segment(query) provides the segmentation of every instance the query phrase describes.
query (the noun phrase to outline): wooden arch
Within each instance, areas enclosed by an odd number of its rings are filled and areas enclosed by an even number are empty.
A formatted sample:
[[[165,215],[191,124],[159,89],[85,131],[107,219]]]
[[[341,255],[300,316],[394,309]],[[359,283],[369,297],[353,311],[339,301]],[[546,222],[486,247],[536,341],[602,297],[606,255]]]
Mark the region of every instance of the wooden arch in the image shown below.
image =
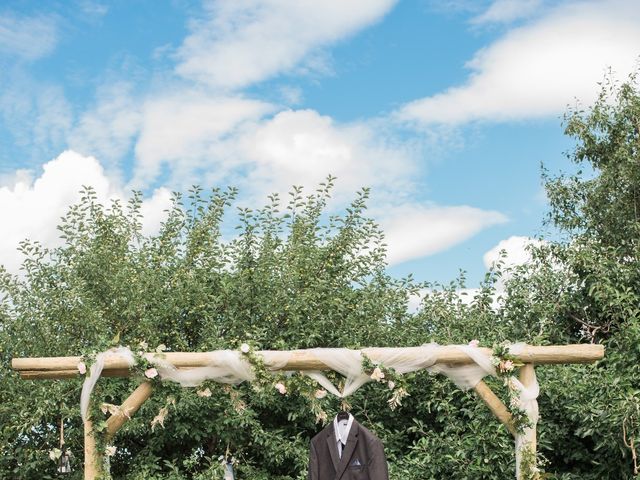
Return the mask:
[[[520,370],[520,380],[526,388],[534,381],[534,365],[585,363],[592,363],[605,357],[603,345],[584,344],[558,346],[527,346],[515,357],[525,365]],[[41,358],[16,358],[12,360],[12,367],[25,379],[35,380],[44,379],[64,379],[78,377],[77,366],[82,357],[43,357]],[[321,370],[330,369],[316,357],[312,349],[283,352],[269,351],[260,351],[256,354],[268,354],[265,360],[266,367],[276,370],[298,371]],[[118,413],[107,419],[107,437],[112,438],[122,426],[152,394],[152,384],[144,380],[122,404]],[[510,412],[503,403],[484,381],[480,381],[474,389],[477,394],[485,403],[500,422],[515,436],[515,430]],[[84,423],[85,458],[84,473],[84,480],[95,480],[98,476],[102,462],[102,452],[96,451],[91,418]],[[215,365],[217,352],[194,353],[182,352],[165,352],[162,357],[179,369],[185,369]],[[439,349],[435,364],[460,365],[470,364],[474,361],[455,346],[444,346]],[[125,377],[130,375],[129,366],[124,358],[112,357],[106,360],[102,376]],[[421,354],[421,347],[408,347],[404,348],[377,348],[367,349],[367,355],[371,360],[375,361],[391,351],[414,358]],[[536,448],[536,431],[532,428],[525,439],[535,454]],[[488,347],[478,349],[490,356],[493,352]]]

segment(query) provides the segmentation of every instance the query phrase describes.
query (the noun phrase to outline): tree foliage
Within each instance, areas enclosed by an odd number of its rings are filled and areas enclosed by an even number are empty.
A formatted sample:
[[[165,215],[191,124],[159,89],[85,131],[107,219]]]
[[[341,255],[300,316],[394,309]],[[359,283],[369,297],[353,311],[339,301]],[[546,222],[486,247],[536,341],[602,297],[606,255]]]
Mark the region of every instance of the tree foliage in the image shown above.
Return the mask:
[[[24,259],[21,275],[0,274],[0,479],[49,479],[58,475],[47,453],[58,444],[60,418],[65,422],[66,443],[76,455],[74,478],[81,478],[82,426],[77,409],[81,380],[28,382],[19,379],[8,367],[11,357],[78,355],[103,350],[114,344],[164,344],[176,351],[204,351],[236,347],[244,340],[266,349],[325,347],[405,346],[431,342],[464,344],[475,337],[488,346],[507,340],[543,344],[601,342],[607,347],[606,359],[591,366],[538,367],[541,386],[539,445],[549,479],[635,479],[631,444],[640,445],[640,275],[638,199],[640,188],[640,94],[634,78],[623,84],[606,83],[599,101],[591,108],[569,112],[565,132],[577,142],[568,158],[582,168],[574,175],[544,176],[550,201],[549,223],[557,229],[561,238],[532,249],[533,263],[508,269],[499,262],[473,294],[463,295],[464,276],[448,285],[416,283],[412,278],[396,279],[386,274],[384,234],[366,214],[367,189],[358,193],[350,207],[340,214],[327,214],[333,178],[308,195],[295,187],[285,204],[275,195],[258,211],[236,207],[231,223],[238,227],[232,235],[227,228],[237,191],[193,189],[185,201],[177,194],[157,235],[143,235],[140,196],[135,194],[128,204],[101,205],[90,187],[61,221],[62,247],[50,250],[27,240],[20,246]],[[305,479],[308,441],[320,428],[306,398],[243,384],[232,390],[211,384],[212,396],[200,397],[192,390],[164,384],[118,434],[112,468],[114,479],[200,479],[221,477],[220,455],[234,454],[239,479]],[[418,372],[409,379],[410,395],[398,410],[389,410],[385,388],[369,383],[349,399],[354,415],[384,441],[393,479],[414,480],[429,478],[488,479],[512,477],[514,466],[512,438],[472,393],[462,392],[445,379]],[[118,405],[136,386],[131,379],[101,379],[95,397]],[[169,404],[165,428],[150,428],[151,418]],[[323,405],[330,417],[341,407],[336,399],[326,398]],[[422,302],[416,313],[408,310],[409,299],[421,292]]]

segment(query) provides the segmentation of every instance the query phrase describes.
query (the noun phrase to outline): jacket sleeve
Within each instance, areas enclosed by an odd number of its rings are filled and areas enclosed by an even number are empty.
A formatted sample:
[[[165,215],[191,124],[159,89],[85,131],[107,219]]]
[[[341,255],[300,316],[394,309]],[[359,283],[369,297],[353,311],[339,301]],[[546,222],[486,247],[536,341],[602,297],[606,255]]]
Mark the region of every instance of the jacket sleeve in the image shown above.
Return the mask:
[[[317,453],[313,442],[311,442],[310,447],[309,459],[308,470],[308,480],[318,480],[319,477]]]
[[[369,480],[389,480],[388,466],[382,442],[376,439],[372,445],[372,454],[373,452],[372,460],[369,467]]]

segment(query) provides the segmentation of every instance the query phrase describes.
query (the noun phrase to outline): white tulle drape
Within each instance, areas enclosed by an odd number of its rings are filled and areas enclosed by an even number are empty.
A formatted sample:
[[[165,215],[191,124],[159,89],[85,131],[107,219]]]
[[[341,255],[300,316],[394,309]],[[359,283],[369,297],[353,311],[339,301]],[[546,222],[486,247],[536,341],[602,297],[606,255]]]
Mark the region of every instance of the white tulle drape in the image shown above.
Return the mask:
[[[228,384],[237,384],[247,381],[253,381],[255,377],[254,371],[249,363],[239,351],[225,350],[210,353],[210,365],[180,370],[163,358],[162,354],[144,354],[147,361],[154,365],[161,379],[175,382],[184,387],[195,387],[207,380]],[[81,397],[81,412],[83,420],[87,419],[90,396],[103,369],[106,359],[113,357],[124,359],[129,366],[135,365],[135,357],[128,347],[118,347],[98,354],[84,382]],[[277,370],[286,365],[290,356],[286,351],[264,356],[271,370]]]
[[[118,347],[100,353],[96,355],[95,362],[92,364],[83,384],[80,405],[82,418],[85,422],[88,416],[88,411],[91,394],[103,370],[104,366],[106,360],[111,357],[120,359],[124,359],[129,366],[133,366],[135,362],[134,356],[130,349],[125,347]]]
[[[304,373],[316,381],[330,393],[340,398],[349,396],[373,378],[362,370],[363,354],[388,368],[393,368],[399,375],[425,369],[434,374],[444,374],[460,388],[466,390],[473,388],[486,376],[497,376],[489,354],[471,345],[459,345],[455,346],[473,360],[473,364],[453,366],[435,363],[441,346],[434,343],[408,349],[396,348],[352,350],[348,349],[311,349],[312,354],[326,366],[344,376],[344,384],[341,391],[320,371],[309,371]],[[159,355],[146,354],[147,360],[155,366],[161,379],[175,382],[185,387],[195,387],[208,380],[229,384],[235,384],[254,380],[255,375],[250,364],[239,351],[226,350],[211,353],[210,364],[206,366],[180,370]],[[81,410],[83,419],[87,419],[90,396],[108,358],[114,356],[124,360],[132,367],[135,363],[134,355],[127,347],[118,347],[97,355],[83,386],[81,397]],[[534,427],[538,420],[538,403],[539,387],[534,373],[532,385],[527,388],[515,377],[510,380],[517,390],[519,404],[527,413]],[[265,352],[264,359],[271,370],[280,370],[288,363],[290,356],[289,352]],[[524,433],[516,435],[516,478],[519,478],[521,451],[533,429],[527,429]],[[526,344],[515,344],[510,347],[510,352],[516,356]]]

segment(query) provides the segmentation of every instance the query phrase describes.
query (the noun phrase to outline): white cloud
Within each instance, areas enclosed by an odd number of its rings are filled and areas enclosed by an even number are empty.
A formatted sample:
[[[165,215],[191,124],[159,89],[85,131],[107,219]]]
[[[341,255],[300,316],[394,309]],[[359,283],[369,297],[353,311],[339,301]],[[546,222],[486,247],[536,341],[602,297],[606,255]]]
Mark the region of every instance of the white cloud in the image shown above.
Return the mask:
[[[170,95],[164,95],[149,99],[143,106],[140,135],[135,146],[135,152],[137,159],[132,185],[136,187],[147,184],[156,178],[164,164],[169,165],[176,180],[192,179],[198,168],[204,167],[216,171],[217,178],[224,177],[224,172],[236,165],[233,157],[223,158],[217,157],[216,149],[222,141],[235,133],[245,122],[257,120],[274,108],[270,105],[264,102],[236,97],[213,97],[205,93],[193,91],[181,91]]]
[[[499,260],[503,261],[505,267],[512,267],[522,265],[528,263],[532,260],[531,253],[526,249],[530,246],[538,246],[543,245],[541,241],[530,237],[520,236],[513,236],[501,241],[495,246],[484,254],[483,259],[485,267],[489,269],[493,264]],[[505,251],[505,256],[501,256],[501,251]]]
[[[508,23],[520,19],[528,17],[539,9],[542,5],[542,0],[494,0],[490,6],[483,12],[471,20],[472,24],[480,25],[494,23]]]
[[[411,204],[389,208],[379,219],[384,230],[388,247],[388,261],[391,265],[437,253],[466,240],[485,228],[506,222],[507,218],[501,213],[494,211],[487,211],[467,206],[424,206]]]
[[[239,140],[238,150],[247,162],[247,174],[243,182],[257,196],[261,197],[272,192],[284,193],[294,184],[314,188],[330,174],[338,177],[337,188],[333,195],[340,201],[346,201],[353,197],[355,191],[366,186],[373,187],[379,198],[390,192],[406,191],[410,189],[411,177],[415,168],[410,145],[397,145],[386,139],[381,129],[362,123],[338,124],[330,118],[312,110],[282,111],[272,118],[258,125]]]
[[[191,34],[187,37],[178,52],[179,64],[175,70],[183,77],[217,87],[228,88],[238,88],[269,78],[279,73],[290,71],[317,49],[336,42],[379,20],[391,9],[396,0],[354,0],[347,2],[336,0],[327,0],[320,2],[312,0],[251,0],[240,2],[206,2],[206,19],[193,22]]]
[[[78,201],[80,197],[80,191],[83,186],[92,186],[95,190],[99,201],[104,203],[117,198],[125,201],[126,197],[114,182],[105,175],[103,168],[95,158],[82,156],[72,151],[65,151],[59,156],[44,165],[42,174],[35,179],[24,171],[18,171],[12,180],[15,183],[0,187],[0,222],[3,226],[3,231],[0,237],[0,261],[10,272],[17,273],[23,257],[16,251],[20,241],[27,239],[38,241],[49,248],[60,244],[59,233],[56,228],[61,218],[66,212],[69,206]],[[169,192],[165,189],[158,189],[151,198],[144,201],[142,209],[146,217],[143,226],[146,233],[157,231],[165,209],[169,206]],[[5,177],[5,185],[9,181]]]
[[[36,60],[50,54],[54,49],[58,40],[57,22],[55,17],[42,15],[31,17],[22,17],[3,12],[0,16],[0,54],[15,56],[30,61]]]
[[[141,127],[142,118],[141,105],[132,92],[133,86],[126,82],[115,82],[101,87],[98,91],[94,107],[84,111],[68,134],[68,144],[71,149],[93,155],[111,165],[116,163],[123,158],[132,146],[133,142]]]
[[[109,7],[99,2],[90,0],[79,0],[78,4],[82,12],[89,17],[95,18],[99,18],[105,16],[109,11]]]
[[[571,2],[549,11],[547,15],[524,26],[513,29],[491,45],[479,51],[468,64],[472,72],[466,83],[430,97],[411,102],[398,112],[398,117],[403,120],[421,123],[461,123],[476,120],[489,120],[500,121],[557,115],[563,112],[575,97],[589,104],[599,92],[597,82],[601,81],[607,68],[611,67],[620,79],[633,71],[640,51],[640,3],[634,0],[612,0],[608,1]]]
[[[20,146],[28,146],[28,154],[34,158],[42,158],[42,154],[48,156],[52,149],[58,151],[72,122],[71,108],[65,97],[63,88],[55,85],[35,83],[18,71],[11,71],[4,77],[0,76],[0,113],[1,119],[0,126],[6,129],[12,136],[16,144]],[[4,152],[0,152],[0,159],[7,160],[4,156]]]

